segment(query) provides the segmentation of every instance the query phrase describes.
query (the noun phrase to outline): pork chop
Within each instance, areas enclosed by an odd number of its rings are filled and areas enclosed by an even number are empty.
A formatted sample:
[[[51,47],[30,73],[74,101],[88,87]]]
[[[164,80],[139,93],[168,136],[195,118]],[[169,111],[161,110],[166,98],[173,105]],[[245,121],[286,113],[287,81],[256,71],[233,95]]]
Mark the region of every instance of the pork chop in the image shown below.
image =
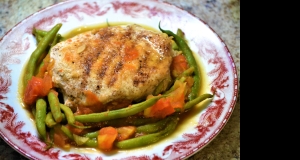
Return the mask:
[[[63,94],[64,104],[72,108],[80,108],[85,107],[90,108],[90,112],[99,112],[109,109],[115,109],[126,106],[132,102],[140,100],[153,93],[158,84],[162,82],[168,83],[170,79],[170,67],[173,53],[171,45],[171,38],[164,33],[148,30],[138,25],[128,25],[112,26],[93,30],[82,33],[59,43],[51,48],[50,55],[52,66],[47,69],[52,75],[52,79],[55,87]],[[164,85],[166,90],[168,85]]]

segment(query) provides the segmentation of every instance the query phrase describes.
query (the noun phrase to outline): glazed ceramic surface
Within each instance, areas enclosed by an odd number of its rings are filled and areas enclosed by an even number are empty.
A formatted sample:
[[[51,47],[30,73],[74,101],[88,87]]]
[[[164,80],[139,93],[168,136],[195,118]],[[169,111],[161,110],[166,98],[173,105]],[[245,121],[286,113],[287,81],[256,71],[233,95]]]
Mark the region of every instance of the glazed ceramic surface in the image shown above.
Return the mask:
[[[87,0],[71,0],[48,7],[28,17],[19,23],[8,32],[0,41],[0,135],[10,146],[26,157],[32,159],[85,159],[89,160],[116,159],[128,160],[134,159],[138,160],[151,159],[184,159],[199,151],[215,138],[222,129],[230,117],[236,103],[238,88],[238,82],[235,64],[227,47],[222,40],[207,24],[196,17],[179,8],[164,2],[153,0],[95,0],[91,1]],[[180,124],[174,133],[161,141],[152,145],[140,148],[128,150],[119,150],[110,154],[106,154],[96,149],[84,148],[73,148],[69,151],[65,151],[58,148],[52,148],[46,151],[43,148],[47,145],[39,139],[35,124],[22,104],[19,92],[19,85],[22,71],[31,54],[37,46],[35,38],[32,34],[33,27],[44,30],[50,30],[55,24],[59,23],[63,24],[59,32],[63,35],[75,28],[85,26],[96,25],[108,23],[134,23],[151,27],[158,30],[158,25],[161,21],[161,28],[176,32],[178,28],[184,31],[187,41],[195,55],[200,66],[202,74],[201,93],[215,93],[213,100],[207,105],[197,105],[193,110],[194,114],[192,114],[184,120],[184,124]]]

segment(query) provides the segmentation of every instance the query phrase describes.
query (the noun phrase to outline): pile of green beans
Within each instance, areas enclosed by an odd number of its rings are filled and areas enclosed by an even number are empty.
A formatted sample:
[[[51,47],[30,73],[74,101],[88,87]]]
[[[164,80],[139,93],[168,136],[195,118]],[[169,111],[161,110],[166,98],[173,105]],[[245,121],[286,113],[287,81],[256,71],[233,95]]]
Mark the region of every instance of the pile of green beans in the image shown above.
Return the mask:
[[[47,136],[47,127],[52,128],[62,122],[68,122],[68,124],[75,124],[75,119],[72,111],[67,107],[62,107],[56,94],[53,89],[48,93],[47,97],[43,97],[38,99],[35,104],[35,107],[32,107],[32,112],[34,116],[37,130],[43,141],[47,143],[47,149],[51,147],[51,142],[48,141]],[[26,86],[28,81],[36,74],[37,70],[43,65],[43,60],[48,53],[48,50],[55,45],[61,40],[61,36],[58,32],[62,25],[61,22],[53,27],[50,31],[45,31],[39,30],[35,28],[33,29],[33,33],[36,38],[37,42],[37,48],[33,52],[30,57],[27,65],[25,70],[24,81],[24,86]],[[50,112],[47,113],[48,108],[50,108]]]
[[[39,59],[43,59],[43,55],[46,51],[49,46],[53,41],[57,35],[58,32],[62,25],[61,23],[60,23],[56,25],[46,34],[45,34],[43,38],[41,38],[36,49],[35,49],[31,55],[26,68],[25,72],[24,83],[26,87],[27,83],[32,77],[35,73],[37,68],[38,68],[39,64],[37,64]]]
[[[125,108],[98,113],[85,114],[81,115],[74,115],[73,111],[68,107],[60,102],[55,89],[51,89],[47,96],[38,99],[35,104],[35,107],[32,107],[32,112],[35,118],[36,126],[39,134],[42,140],[47,143],[47,149],[51,148],[53,144],[54,127],[60,129],[69,139],[73,141],[77,138],[83,138],[85,141],[80,144],[81,146],[92,147],[97,147],[98,143],[97,138],[100,128],[106,126],[136,126],[136,133],[143,135],[126,140],[115,142],[115,147],[121,149],[128,149],[140,147],[152,144],[157,142],[169,135],[176,129],[182,110],[176,108],[174,114],[170,115],[163,119],[148,118],[140,117],[134,117],[155,104],[159,99],[167,97],[177,88],[173,85],[169,86],[167,91],[163,92],[160,92],[160,88],[164,88],[163,84],[159,84],[153,97],[141,102],[133,104]],[[200,71],[193,54],[186,41],[182,30],[178,29],[176,34],[168,30],[162,30],[159,23],[159,28],[161,31],[169,36],[173,37],[174,41],[172,45],[173,49],[181,51],[186,58],[190,68],[185,71],[175,79],[170,81],[177,81],[185,82],[188,76],[192,76],[194,80],[191,92],[188,96],[188,99],[184,106],[184,111],[188,111],[194,106],[207,99],[213,98],[213,94],[203,94],[199,96],[200,86]],[[35,35],[38,45],[36,49],[31,55],[26,69],[26,73],[24,77],[25,86],[32,76],[36,75],[36,70],[43,66],[43,62],[42,60],[48,52],[49,49],[64,39],[58,32],[62,25],[59,23],[53,27],[50,31],[45,31],[33,28],[33,34]],[[67,124],[80,129],[88,129],[95,124],[99,124],[98,130],[91,130],[87,133],[82,135],[76,135],[70,131],[66,124]],[[77,121],[85,125],[83,126],[75,125]]]
[[[115,144],[117,148],[124,149],[130,149],[145,146],[155,143],[159,141],[167,136],[172,133],[175,129],[179,120],[179,118],[175,116],[168,119],[166,120],[169,120],[165,123],[169,124],[162,130],[158,132],[147,134],[146,135],[133,138],[125,140],[118,142]]]
[[[83,122],[98,122],[115,119],[122,118],[137,114],[138,113],[155,104],[160,98],[164,97],[166,96],[157,96],[149,99],[140,103],[134,104],[126,108],[104,112],[99,113],[95,113],[80,115],[76,115],[75,117],[76,121]]]
[[[159,131],[166,126],[166,125],[169,121],[171,117],[166,117],[166,118],[161,120],[157,122],[147,124],[139,126],[136,128],[136,132],[139,133],[145,133],[149,134],[150,133],[154,133]]]
[[[200,71],[194,56],[192,51],[183,37],[184,36],[183,32],[179,29],[177,31],[178,35],[169,30],[163,30],[160,26],[160,21],[159,24],[159,28],[162,32],[167,34],[169,36],[173,37],[173,39],[177,45],[179,49],[180,50],[181,50],[184,56],[185,56],[190,67],[194,67],[194,74],[193,79],[194,77],[194,82],[191,93],[190,92],[189,99],[191,100],[195,99],[198,95],[200,90]]]

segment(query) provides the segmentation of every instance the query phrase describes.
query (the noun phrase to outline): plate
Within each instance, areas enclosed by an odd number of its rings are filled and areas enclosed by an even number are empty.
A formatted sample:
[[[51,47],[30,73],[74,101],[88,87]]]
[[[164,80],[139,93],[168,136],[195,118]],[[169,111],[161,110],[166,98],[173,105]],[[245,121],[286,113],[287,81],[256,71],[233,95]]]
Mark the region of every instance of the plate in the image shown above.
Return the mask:
[[[238,81],[236,68],[231,54],[223,40],[203,21],[186,11],[167,3],[155,0],[106,0],[72,0],[59,3],[48,7],[33,14],[22,21],[12,28],[0,41],[0,134],[7,144],[24,156],[30,159],[119,159],[127,160],[132,159],[185,159],[189,157],[202,149],[218,135],[230,117],[236,103],[238,90]],[[31,32],[34,26],[39,29],[50,30],[55,24],[59,23],[63,24],[59,32],[63,35],[75,28],[82,26],[97,25],[102,24],[107,22],[112,23],[122,22],[139,24],[157,29],[160,21],[162,28],[176,32],[179,27],[184,31],[186,38],[200,65],[202,74],[202,93],[215,93],[213,100],[207,105],[197,105],[184,123],[179,125],[176,132],[159,142],[149,146],[136,149],[118,151],[112,154],[107,154],[95,149],[72,148],[69,152],[56,148],[45,151],[43,149],[45,145],[38,137],[34,122],[22,105],[18,89],[21,75],[24,66],[32,53],[36,47],[36,42]]]

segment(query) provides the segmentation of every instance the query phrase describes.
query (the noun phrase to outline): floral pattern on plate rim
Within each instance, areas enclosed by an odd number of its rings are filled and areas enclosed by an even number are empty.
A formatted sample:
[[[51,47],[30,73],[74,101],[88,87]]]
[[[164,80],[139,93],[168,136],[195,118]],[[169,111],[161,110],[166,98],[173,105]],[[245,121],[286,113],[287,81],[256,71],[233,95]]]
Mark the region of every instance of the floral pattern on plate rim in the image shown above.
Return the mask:
[[[155,0],[147,0],[142,3],[137,0],[122,0],[92,1],[82,0],[78,1],[72,0],[50,6],[26,18],[9,31],[0,41],[0,135],[9,145],[26,157],[33,159],[92,159],[101,160],[106,158],[106,155],[98,154],[89,154],[73,152],[66,152],[56,148],[44,151],[45,144],[39,140],[36,133],[29,130],[35,126],[28,124],[30,120],[22,120],[22,117],[26,116],[25,111],[19,103],[17,94],[18,82],[20,71],[13,70],[14,66],[21,69],[29,55],[35,48],[35,42],[31,32],[33,27],[48,30],[57,23],[71,24],[64,29],[67,30],[75,23],[87,21],[91,23],[95,17],[106,21],[105,17],[116,15],[109,20],[118,21],[120,15],[126,21],[131,21],[145,23],[157,24],[158,20],[162,22],[162,28],[170,28],[170,30],[183,29],[192,48],[202,60],[205,66],[209,80],[210,91],[216,94],[212,102],[199,116],[193,132],[186,132],[177,140],[162,146],[160,153],[154,152],[145,153],[145,152],[133,155],[111,157],[114,159],[121,159],[125,160],[134,159],[184,159],[192,155],[201,149],[211,141],[222,129],[228,120],[235,106],[238,90],[237,75],[231,55],[228,49],[224,43],[214,31],[202,21],[189,13],[173,5]],[[202,36],[192,33],[197,29],[204,31]],[[195,23],[196,27],[187,24],[189,23]]]

